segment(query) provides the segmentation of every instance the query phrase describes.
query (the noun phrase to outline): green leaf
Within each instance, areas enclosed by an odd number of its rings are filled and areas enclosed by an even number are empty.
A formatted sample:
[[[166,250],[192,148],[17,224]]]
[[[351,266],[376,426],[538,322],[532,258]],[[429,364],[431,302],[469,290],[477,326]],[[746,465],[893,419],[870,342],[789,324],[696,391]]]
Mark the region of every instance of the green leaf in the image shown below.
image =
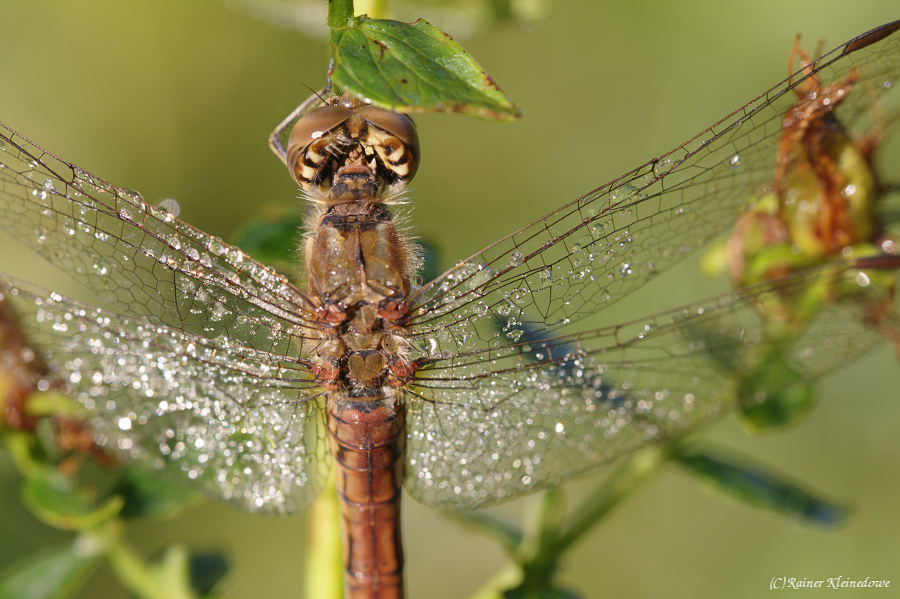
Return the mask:
[[[751,463],[747,459],[711,454],[704,452],[689,452],[677,457],[679,462],[695,474],[712,483],[714,487],[751,504],[778,512],[791,517],[798,517],[808,522],[825,526],[838,525],[846,516],[847,512],[846,508],[821,498],[793,483],[780,474],[770,471],[761,465]]]
[[[358,17],[353,19],[350,26],[334,29],[331,38],[334,63],[330,79],[344,90],[384,108],[404,112],[458,112],[490,120],[510,121],[520,117],[520,111],[475,60],[447,34],[421,19],[411,24],[388,20]]]
[[[13,430],[3,430],[2,440],[3,446],[7,451],[18,469],[26,478],[40,473],[45,466],[44,462],[35,454],[41,451],[34,434]]]
[[[84,489],[73,487],[54,473],[52,469],[48,468],[41,473],[30,476],[24,482],[21,492],[22,502],[34,515],[47,524],[56,528],[67,530],[84,530],[95,526],[115,516],[121,509],[124,502],[120,496],[112,496],[98,506],[94,500]]]
[[[25,403],[25,409],[26,413],[32,416],[63,416],[77,419],[84,418],[87,414],[87,410],[79,403],[68,395],[54,389],[53,391],[37,392],[30,394]]]
[[[782,353],[774,352],[762,361],[752,370],[742,378],[737,390],[739,413],[743,424],[754,432],[795,424],[807,414],[814,404],[815,396],[814,386],[803,378],[797,370],[788,364]]]
[[[194,599],[196,595],[190,581],[190,563],[187,551],[182,545],[177,544],[168,546],[161,557],[147,564],[146,572],[139,573],[149,579],[139,587],[140,596],[145,599]],[[138,590],[132,586],[132,590]]]
[[[189,575],[190,585],[197,595],[202,597],[211,595],[216,587],[227,574],[229,570],[228,560],[220,552],[207,552],[199,554],[191,555],[189,563]]]
[[[72,542],[60,545],[48,547],[17,562],[0,574],[0,596],[4,599],[60,599],[71,595],[79,587],[99,561],[101,557],[101,553],[88,551],[82,546],[76,551]]]
[[[162,475],[158,472],[148,472],[136,466],[125,470],[113,491],[117,495],[121,496],[125,502],[120,514],[124,518],[171,516],[202,499],[196,492],[182,484],[177,483]]]
[[[583,599],[584,596],[572,589],[554,584],[540,585],[526,582],[519,586],[505,591],[502,594],[503,599]]]

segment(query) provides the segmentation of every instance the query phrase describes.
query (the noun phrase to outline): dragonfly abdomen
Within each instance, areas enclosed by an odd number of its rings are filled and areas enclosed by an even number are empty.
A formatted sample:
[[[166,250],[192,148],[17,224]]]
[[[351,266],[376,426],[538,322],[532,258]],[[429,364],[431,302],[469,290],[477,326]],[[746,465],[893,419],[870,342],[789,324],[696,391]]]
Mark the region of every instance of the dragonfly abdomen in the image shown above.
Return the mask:
[[[328,412],[329,446],[335,459],[336,483],[342,519],[342,537],[346,587],[349,599],[386,599],[403,597],[403,557],[400,527],[400,501],[403,472],[405,418],[403,407],[387,399],[361,402],[342,400],[333,401]]]

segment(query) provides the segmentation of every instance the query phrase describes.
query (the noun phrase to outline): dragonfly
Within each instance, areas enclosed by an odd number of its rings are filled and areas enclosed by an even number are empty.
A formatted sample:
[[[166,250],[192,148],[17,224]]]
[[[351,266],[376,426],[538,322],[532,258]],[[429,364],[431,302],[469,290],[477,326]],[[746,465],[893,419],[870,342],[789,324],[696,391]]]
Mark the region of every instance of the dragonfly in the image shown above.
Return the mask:
[[[710,354],[722,350],[741,355],[761,343],[765,322],[756,311],[766,298],[787,297],[827,274],[814,268],[668,312],[597,327],[586,323],[735,224],[750,196],[772,183],[783,116],[796,100],[796,91],[814,76],[826,82],[855,79],[851,94],[834,110],[843,123],[862,119],[900,73],[899,25],[889,23],[831,51],[676,148],[494,242],[427,283],[414,277],[420,257],[395,218],[420,155],[414,127],[406,117],[344,97],[310,100],[276,129],[271,143],[311,200],[311,230],[305,243],[307,285],[302,287],[233,246],[52,154],[4,125],[0,134],[0,222],[19,241],[57,265],[113,308],[98,309],[3,275],[0,285],[74,397],[89,409],[96,442],[126,457],[183,477],[206,492],[252,511],[290,513],[303,510],[318,494],[330,468],[338,471],[343,504],[348,597],[403,596],[398,486],[424,504],[470,510],[576,476],[646,445],[681,437],[730,409],[737,383]],[[828,306],[790,347],[791,364],[809,378],[820,377],[883,341],[853,303]],[[844,268],[853,273],[863,264],[856,260]]]

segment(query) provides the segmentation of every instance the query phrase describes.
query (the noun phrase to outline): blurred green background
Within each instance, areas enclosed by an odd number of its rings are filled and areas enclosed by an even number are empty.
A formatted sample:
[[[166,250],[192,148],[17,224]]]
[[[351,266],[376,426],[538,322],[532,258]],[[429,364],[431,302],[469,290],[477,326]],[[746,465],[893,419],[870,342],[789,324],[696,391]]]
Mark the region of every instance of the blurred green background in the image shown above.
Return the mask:
[[[413,188],[414,220],[421,236],[438,246],[445,266],[496,238],[674,146],[782,79],[794,34],[804,33],[808,48],[823,37],[828,48],[900,15],[897,2],[828,2],[553,2],[550,18],[525,30],[510,24],[462,42],[525,112],[519,124],[497,125],[452,115],[417,117],[424,158]],[[252,17],[223,2],[32,2],[0,2],[0,119],[39,144],[120,186],[137,189],[153,204],[172,197],[181,203],[181,218],[223,238],[265,204],[288,206],[297,202],[296,190],[280,162],[266,148],[266,138],[275,124],[323,82],[329,53],[325,44]],[[621,508],[576,549],[561,576],[589,597],[761,597],[773,576],[885,578],[900,586],[900,403],[900,375],[895,356],[887,347],[822,383],[820,405],[802,425],[780,435],[750,440],[730,416],[709,430],[708,437],[753,454],[856,510],[839,530],[819,530],[722,499],[672,467]],[[226,598],[299,597],[306,528],[303,516],[285,519],[249,515],[213,501],[173,520],[138,522],[129,533],[146,554],[176,540],[200,548],[224,547],[234,563]],[[436,599],[466,597],[504,563],[500,550],[412,500],[405,501],[409,596]],[[0,456],[0,567],[64,534],[48,530],[20,508],[15,495],[17,478],[5,456]],[[67,293],[86,297],[4,236],[0,240],[0,269]],[[699,284],[675,275],[651,284],[637,315],[702,298]],[[80,594],[85,598],[126,596],[103,571]],[[896,179],[900,141],[895,135],[880,163]],[[567,486],[574,498],[599,482],[602,471]],[[514,518],[531,500],[523,499],[498,508]],[[872,591],[847,591],[841,597],[870,597]],[[817,596],[823,591],[795,591],[797,597]]]

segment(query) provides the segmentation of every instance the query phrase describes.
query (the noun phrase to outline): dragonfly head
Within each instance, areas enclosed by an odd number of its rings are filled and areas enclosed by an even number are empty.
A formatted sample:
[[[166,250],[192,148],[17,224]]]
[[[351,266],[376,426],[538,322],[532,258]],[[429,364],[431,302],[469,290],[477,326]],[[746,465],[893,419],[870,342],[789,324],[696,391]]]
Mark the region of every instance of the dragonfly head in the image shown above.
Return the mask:
[[[404,184],[413,177],[418,167],[420,152],[417,132],[414,124],[408,116],[367,104],[354,97],[345,94],[332,97],[327,104],[305,114],[296,123],[288,139],[286,160],[294,180],[307,192],[315,188],[326,190],[334,183],[337,172],[361,154],[369,166],[385,185]]]

